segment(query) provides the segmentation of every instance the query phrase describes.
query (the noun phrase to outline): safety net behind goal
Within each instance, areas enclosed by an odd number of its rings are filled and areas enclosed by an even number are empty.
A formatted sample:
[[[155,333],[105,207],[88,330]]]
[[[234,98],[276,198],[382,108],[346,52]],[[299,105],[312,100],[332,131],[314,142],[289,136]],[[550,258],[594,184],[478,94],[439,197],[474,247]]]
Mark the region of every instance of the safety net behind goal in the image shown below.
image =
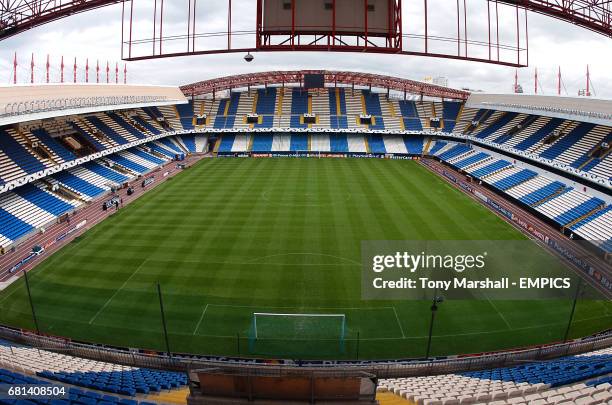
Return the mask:
[[[251,354],[260,355],[267,355],[283,357],[302,357],[307,358],[326,357],[343,354],[345,350],[346,324],[346,318],[344,314],[292,314],[270,313],[254,313],[249,332],[249,350]]]

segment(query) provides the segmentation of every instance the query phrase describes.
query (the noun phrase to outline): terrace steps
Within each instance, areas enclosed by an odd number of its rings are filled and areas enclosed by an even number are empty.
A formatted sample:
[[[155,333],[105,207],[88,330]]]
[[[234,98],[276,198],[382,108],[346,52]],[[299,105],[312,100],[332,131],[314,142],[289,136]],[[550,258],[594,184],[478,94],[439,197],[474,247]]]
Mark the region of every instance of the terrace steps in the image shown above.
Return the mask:
[[[403,398],[390,392],[378,392],[376,398],[376,399],[380,405],[414,405],[414,403]]]
[[[587,213],[580,217],[575,219],[575,220],[570,222],[563,227],[567,228],[570,228],[576,224],[600,211],[600,210],[604,208],[604,206],[600,206],[596,208],[595,208]]]
[[[8,133],[25,149],[32,155],[43,163],[46,167],[50,167],[59,163],[61,163],[61,159],[28,131],[24,131],[20,129],[14,129],[10,128],[5,131]],[[45,152],[46,156],[38,152],[33,146],[35,144]]]
[[[103,133],[93,126],[90,122],[83,118],[79,117],[74,121],[76,125],[85,131],[89,133],[92,137],[96,139],[106,148],[110,148],[116,146],[113,141],[109,138]]]
[[[533,207],[535,207],[545,203],[557,197],[562,194],[566,191],[566,188],[562,187],[554,193],[530,205]]]
[[[572,132],[580,123],[573,121],[564,121],[558,129],[560,135],[552,142],[548,144],[544,142],[546,138],[539,142],[533,147],[529,149],[529,152],[539,154],[543,152],[554,145],[563,138]]]
[[[424,149],[423,147],[423,151],[422,155],[426,155],[429,154],[429,151],[432,144],[432,138],[428,137]]]

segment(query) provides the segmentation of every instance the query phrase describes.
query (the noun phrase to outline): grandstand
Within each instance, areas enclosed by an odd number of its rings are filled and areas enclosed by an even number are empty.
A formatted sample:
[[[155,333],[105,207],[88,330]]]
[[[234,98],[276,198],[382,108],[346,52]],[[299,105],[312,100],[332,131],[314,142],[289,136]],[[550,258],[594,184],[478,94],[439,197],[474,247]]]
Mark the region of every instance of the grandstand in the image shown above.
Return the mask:
[[[502,203],[531,222],[554,244],[585,240],[588,253],[607,259],[612,253],[612,156],[612,118],[564,108],[569,101],[559,97],[550,115],[533,96],[469,95],[466,100],[405,95],[382,88],[340,84],[317,89],[302,89],[299,84],[287,82],[228,89],[214,97],[206,92],[175,102],[152,100],[148,103],[56,112],[42,118],[33,111],[11,116],[12,123],[0,127],[0,271],[0,304],[9,308],[0,321],[29,330],[34,326],[22,316],[25,310],[20,272],[36,266],[45,275],[51,262],[43,256],[20,261],[36,243],[53,253],[71,239],[68,232],[87,236],[93,233],[71,228],[70,219],[90,221],[88,228],[107,218],[100,206],[131,188],[146,190],[144,179],[164,176],[187,156],[191,162],[206,161],[144,200],[144,218],[159,216],[150,200],[158,195],[165,211],[156,234],[172,233],[175,252],[165,253],[186,268],[186,280],[197,276],[190,267],[204,257],[185,247],[191,239],[205,240],[218,251],[218,263],[235,278],[243,271],[238,264],[223,261],[236,225],[244,235],[262,234],[261,224],[270,223],[279,236],[303,232],[278,228],[274,218],[261,217],[253,223],[232,216],[228,210],[269,212],[260,204],[275,204],[276,214],[294,218],[295,226],[306,213],[328,223],[348,218],[342,211],[369,205],[364,213],[352,213],[352,221],[342,222],[354,235],[357,221],[376,229],[384,224],[395,231],[377,237],[422,237],[434,234],[456,239],[477,233],[481,238],[519,238],[517,231],[498,223],[476,228],[471,202],[447,193],[435,205],[421,190],[437,182],[431,161],[441,165],[457,186],[482,188],[470,195]],[[343,360],[419,357],[425,325],[407,324],[404,318],[418,308],[396,303],[389,307],[359,308],[353,296],[342,303],[322,297],[318,304],[297,292],[296,300],[231,297],[231,302],[209,300],[215,293],[207,289],[204,307],[182,308],[179,325],[175,301],[170,303],[172,338],[181,352],[209,350],[211,355],[254,356],[246,352],[245,313],[289,307],[289,311],[330,305],[329,312],[339,306],[351,321],[344,351],[323,356],[340,356]],[[610,400],[610,352],[608,348],[585,355],[492,370],[467,371],[438,376],[381,379],[378,390],[419,404],[506,403],[603,403]],[[89,360],[0,340],[1,381],[46,384],[57,381],[70,385],[70,403],[133,405],[177,394],[188,382],[186,375],[137,366],[121,366],[109,361]],[[83,303],[82,295],[91,295],[91,301],[72,314],[92,332],[74,332],[73,320],[58,320],[43,308],[41,326],[81,340],[162,349],[157,338],[147,337],[151,319],[157,319],[144,283],[142,324],[110,301],[131,302],[125,295],[139,289],[124,289],[140,270],[148,281],[163,273],[166,263],[115,256],[132,273],[102,282],[112,284],[110,298],[103,292],[70,293],[73,301]],[[502,320],[485,344],[472,339],[473,325],[437,338],[440,356],[466,351],[511,349],[517,345],[542,344],[562,339],[566,308],[539,303],[536,311],[548,311],[552,327],[531,325],[529,309],[478,307],[484,323],[498,317]],[[142,220],[127,217],[126,225],[116,223],[118,216],[104,221],[96,231],[105,234],[108,226],[116,229],[128,256],[157,248],[124,226],[148,227]],[[265,274],[265,266],[288,266],[284,261],[274,261],[276,243],[258,247],[244,238],[245,253],[236,260]],[[608,328],[610,317],[605,303],[584,304],[584,312],[604,310],[599,317],[582,316],[572,331],[576,339]],[[352,248],[342,245],[321,263],[297,253],[293,264],[325,268],[330,265],[351,268]],[[265,164],[229,158],[244,157],[312,157],[305,161],[282,162],[275,168],[287,176],[283,180]],[[168,201],[179,201],[182,207],[206,207],[205,213],[168,210]],[[414,166],[377,166],[395,160],[423,161],[424,173]],[[86,247],[82,251],[94,263],[105,262],[103,250]],[[610,107],[606,100],[584,100],[585,111]],[[593,276],[587,280],[605,293],[605,277]],[[68,260],[54,272],[62,278],[74,268]],[[442,230],[439,220],[451,221],[446,212],[453,212],[452,221],[461,226]],[[332,159],[310,166],[323,157],[343,157],[342,166],[330,166]],[[73,243],[55,257],[81,255]],[[305,182],[303,193],[294,186],[306,178],[323,187],[315,189]],[[194,193],[165,194],[181,184]],[[72,304],[61,300],[52,306],[66,312]],[[282,281],[302,288],[308,278]],[[288,241],[285,248],[298,252],[305,247]],[[121,234],[140,240],[138,248],[131,245]],[[414,231],[415,212],[425,230]],[[106,327],[118,321],[117,333],[110,335]],[[321,234],[320,246],[336,243]],[[319,288],[327,294],[338,280],[328,280],[332,285]],[[276,294],[261,285],[257,294]],[[411,216],[396,208],[387,208],[411,206]],[[395,194],[401,185],[410,195]],[[211,228],[204,225],[210,215],[214,216]],[[167,224],[180,224],[185,229],[167,228]],[[58,299],[48,295],[41,302]],[[413,340],[409,351],[404,342]],[[304,356],[321,356],[315,351]],[[365,199],[371,189],[378,191]]]
[[[142,2],[111,0],[18,0],[0,4],[0,41],[10,50],[12,36],[62,18],[97,9],[101,17],[113,7],[121,14],[120,53],[107,50],[105,29],[120,25],[103,17],[89,20],[82,40],[71,23],[69,32],[41,37],[34,49],[58,38],[77,53],[73,66],[57,65],[51,48],[44,66],[35,54],[23,64],[20,41],[11,53],[11,85],[0,86],[0,405],[236,405],[240,404],[409,405],[612,405],[612,100],[594,97],[593,61],[587,61],[586,86],[570,97],[558,66],[556,95],[542,95],[543,70],[535,69],[535,94],[523,94],[518,70],[541,58],[528,51],[533,22],[552,18],[612,38],[612,5],[600,1],[490,0],[463,2],[256,0],[240,2]],[[469,89],[487,87],[486,81],[449,87],[444,76],[420,81],[367,72],[367,63],[351,61],[359,70],[281,70],[247,72],[228,57],[242,53],[247,63],[265,52],[335,52],[334,65],[348,52],[377,56],[378,71],[405,55],[451,59],[453,64],[427,65],[428,74],[459,76],[455,61],[517,69],[512,95]],[[127,62],[223,53],[229,62],[161,72],[152,63],[145,65],[156,81],[228,71],[244,72],[175,86],[127,84],[136,76]],[[120,54],[123,61],[101,64],[78,53],[84,47],[102,55]],[[551,49],[551,58],[604,58],[593,52]],[[555,39],[556,27],[541,26],[531,38]],[[31,395],[48,387],[66,388],[62,395]],[[425,262],[400,263],[401,251]],[[15,395],[13,387],[32,386],[27,396]],[[429,258],[445,259],[430,274]],[[461,289],[458,283],[486,285]],[[471,258],[484,264],[470,268]]]
[[[317,153],[346,155],[435,157],[525,204],[559,226],[575,231],[576,236],[587,239],[597,236],[596,246],[607,247],[612,234],[608,228],[590,233],[589,221],[606,221],[610,200],[606,195],[612,183],[611,154],[612,126],[602,124],[607,118],[582,116],[582,122],[568,106],[572,100],[556,98],[555,117],[548,117],[537,107],[539,100],[531,96],[502,97],[479,95],[464,101],[406,99],[369,89],[359,90],[354,86],[304,90],[286,83],[281,87],[251,88],[247,91],[233,90],[223,99],[196,98],[184,104],[165,104],[113,111],[56,116],[41,120],[29,120],[26,113],[20,125],[0,128],[1,156],[0,186],[7,191],[24,182],[36,181],[27,194],[29,202],[12,190],[4,195],[2,206],[3,225],[2,244],[5,248],[60,216],[106,193],[114,186],[143,175],[173,159],[175,155],[207,151],[206,140],[211,134],[217,134],[212,150],[217,156],[247,153],[266,154]],[[483,108],[497,101],[501,106],[536,105],[531,112]],[[610,102],[590,99],[594,111],[605,109]],[[196,125],[196,112],[206,112],[207,120]],[[248,114],[258,117],[255,123],[247,124]],[[315,116],[314,123],[304,123],[307,115]],[[551,179],[547,177],[546,168],[558,174]],[[435,127],[431,126],[433,118],[440,121]],[[368,123],[361,122],[364,116],[370,117]]]
[[[537,362],[511,367],[436,376],[390,379],[380,381],[379,390],[392,392],[406,399],[411,403],[436,404],[489,404],[493,405],[512,404],[558,404],[562,405],[579,404],[607,404],[612,398],[610,373],[612,365],[610,348],[546,362]]]

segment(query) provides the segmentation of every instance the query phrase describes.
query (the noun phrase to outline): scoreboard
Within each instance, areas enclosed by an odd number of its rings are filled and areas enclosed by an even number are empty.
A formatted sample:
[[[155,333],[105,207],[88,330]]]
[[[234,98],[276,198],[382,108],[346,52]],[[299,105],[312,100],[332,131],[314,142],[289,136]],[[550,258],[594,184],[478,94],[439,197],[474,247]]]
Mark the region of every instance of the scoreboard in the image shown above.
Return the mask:
[[[258,49],[327,50],[360,50],[366,48],[390,49],[396,51],[401,50],[402,33],[401,14],[401,0],[257,0],[257,21]]]
[[[263,29],[267,32],[280,32],[294,30],[300,32],[329,32],[359,34],[366,33],[371,34],[387,34],[391,28],[390,9],[394,4],[387,0],[356,0],[263,0]]]
[[[304,88],[307,89],[311,89],[324,88],[325,86],[325,79],[323,74],[304,74]]]

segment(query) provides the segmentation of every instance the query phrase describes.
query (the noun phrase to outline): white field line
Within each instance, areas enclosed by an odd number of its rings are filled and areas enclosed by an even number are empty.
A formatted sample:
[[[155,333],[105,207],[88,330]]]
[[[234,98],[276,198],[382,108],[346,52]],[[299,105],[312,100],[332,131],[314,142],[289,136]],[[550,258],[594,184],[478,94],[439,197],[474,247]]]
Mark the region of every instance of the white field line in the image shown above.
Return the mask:
[[[497,307],[492,300],[491,301],[486,293],[484,293],[484,294],[487,299],[487,300],[497,313],[504,322],[508,328],[508,329],[512,330],[513,329],[512,327],[503,314]]]
[[[282,309],[296,309],[300,306],[285,306],[253,305],[245,305],[223,304],[208,304],[212,307],[220,307],[243,308],[259,308]],[[388,310],[393,310],[393,307],[314,307],[308,306],[307,309],[319,309],[323,310],[327,309],[338,310],[379,310],[383,309]]]
[[[200,318],[193,332],[194,337],[195,336],[197,331],[198,331],[204,318],[206,312],[209,306],[209,304],[206,304],[206,306],[204,308]]]
[[[509,331],[508,329],[503,329],[474,332],[469,332],[456,334],[432,335],[435,337],[449,337],[472,336],[484,335],[498,333],[516,331],[535,329],[544,328],[550,326],[566,325],[566,322],[557,322],[537,325],[514,328]],[[575,319],[572,323],[580,323],[595,320],[608,318],[609,316],[599,316],[580,319]],[[387,337],[379,337],[377,338],[360,338],[361,341],[373,341],[396,340],[401,338]],[[222,338],[235,338],[235,335],[228,335],[196,334],[201,337]],[[14,309],[9,309],[6,311],[24,315],[28,315],[28,312]],[[428,338],[427,334],[420,336],[407,336],[403,339],[417,339]],[[391,307],[375,307],[373,308],[353,308],[356,309],[391,309]],[[141,331],[158,332],[158,329],[152,329],[140,328]],[[66,319],[50,317],[45,317],[48,318],[64,321]],[[223,305],[211,304],[208,306],[225,306]],[[356,340],[353,338],[348,338],[345,340]],[[251,307],[249,306],[237,306],[240,307]],[[348,308],[339,308],[343,310]]]
[[[115,291],[115,292],[105,303],[91,319],[90,318],[89,324],[91,325],[97,318],[116,296],[138,272],[147,261],[149,259],[145,259],[133,272],[128,279],[124,282],[120,288]]]
[[[399,317],[395,308],[395,306],[393,306],[393,311],[402,335],[402,339],[403,338],[407,337],[405,336],[403,328],[400,321]]]

